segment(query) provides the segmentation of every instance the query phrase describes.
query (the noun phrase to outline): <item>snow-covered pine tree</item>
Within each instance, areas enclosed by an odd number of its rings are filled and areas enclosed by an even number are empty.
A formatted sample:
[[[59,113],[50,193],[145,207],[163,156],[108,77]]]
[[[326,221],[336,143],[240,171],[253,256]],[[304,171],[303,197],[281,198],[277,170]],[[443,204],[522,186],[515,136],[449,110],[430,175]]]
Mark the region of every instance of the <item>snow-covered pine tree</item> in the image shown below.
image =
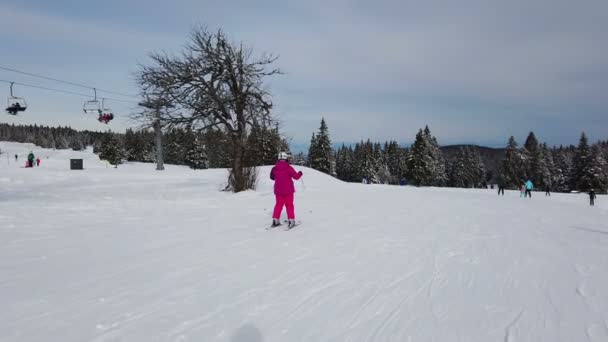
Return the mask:
[[[155,134],[156,133],[145,130],[141,130],[136,133],[137,139],[137,143],[142,146],[141,150],[142,154],[142,162],[155,162],[156,160]]]
[[[504,181],[504,185],[511,188],[518,187],[525,177],[523,174],[522,167],[523,164],[521,154],[518,148],[518,144],[513,136],[511,136],[505,149],[505,157],[502,162],[501,167],[499,174],[499,177]]]
[[[431,185],[436,186],[444,186],[447,182],[447,176],[445,166],[445,162],[436,137],[432,135],[428,125],[425,128],[424,133],[425,137],[428,142],[432,159],[434,164],[433,167],[433,179]]]
[[[398,167],[398,175],[399,181],[403,178],[405,179],[407,176],[407,162],[409,154],[409,149],[407,148],[399,148],[398,151],[398,160],[399,158]]]
[[[262,148],[261,149],[262,142],[260,141],[264,138],[261,137],[262,134],[260,126],[254,125],[251,129],[247,137],[246,162],[247,166],[256,166],[263,165]]]
[[[407,160],[407,177],[410,183],[417,186],[421,186],[432,185],[435,178],[434,176],[435,172],[435,162],[430,143],[426,137],[426,135],[421,128],[416,136],[415,141],[410,150],[410,153]]]
[[[373,143],[373,155],[374,167],[376,171],[378,178],[378,183],[383,184],[387,184],[390,180],[390,173],[387,165],[385,159],[384,152],[380,143]]]
[[[486,185],[486,168],[477,148],[473,147],[470,151],[471,160],[472,166],[472,186],[477,188],[482,187]]]
[[[542,143],[539,148],[539,162],[538,166],[537,187],[543,189],[548,188],[553,189],[554,185],[553,183],[554,175],[553,175],[555,168],[553,156],[546,143]]]
[[[99,157],[101,160],[105,160],[116,167],[121,164],[125,154],[122,142],[114,133],[108,132],[102,141],[100,148]]]
[[[358,182],[356,174],[356,167],[355,154],[352,147],[348,146],[344,151],[343,162],[344,163],[345,181],[354,182]]]
[[[307,157],[307,165],[308,167],[312,167],[311,158],[316,154],[318,149],[317,146],[317,138],[315,133],[313,131],[311,138],[308,152]]]
[[[336,170],[337,178],[346,181],[351,181],[350,178],[352,163],[349,163],[348,158],[349,160],[348,149],[344,144],[336,151]]]
[[[281,139],[278,129],[278,126],[274,128],[270,128],[262,126],[254,125],[249,133],[247,142],[246,159],[247,164],[252,166],[267,165],[271,165],[275,163],[279,152],[289,152],[289,147],[286,140]]]
[[[124,141],[126,156],[127,161],[151,162],[155,160],[151,150],[153,143],[153,136],[147,137],[145,131],[141,131],[135,132],[128,128],[124,137]]]
[[[453,160],[449,169],[449,185],[453,187],[468,187],[468,179],[466,169],[466,164],[468,160],[468,149],[461,147],[459,150],[457,157]]]
[[[289,145],[287,140],[281,138],[279,131],[278,125],[274,128],[262,128],[262,139],[260,148],[262,153],[262,159],[263,165],[272,165],[276,162],[278,153],[282,151],[291,155]]]
[[[332,170],[332,148],[328,128],[323,117],[322,119],[318,134],[313,136],[309,152],[309,159],[310,167],[325,173],[330,174]]]
[[[552,191],[558,191],[563,192],[567,191],[571,188],[572,158],[567,150],[562,147],[553,151],[553,158],[555,167],[553,172],[552,183]]]
[[[400,162],[399,147],[397,141],[391,141],[385,144],[385,150],[384,152],[386,165],[390,174],[390,184],[399,184],[399,181],[402,176],[400,168]]]
[[[192,138],[182,129],[172,129],[165,134],[164,138],[164,162],[168,164],[185,165],[185,157],[187,150],[187,146],[190,146],[193,142],[188,139]]]
[[[204,145],[197,135],[194,139],[193,144],[189,148],[186,154],[186,158],[185,162],[190,168],[195,169],[208,169],[208,161],[207,154]]]
[[[228,168],[231,164],[231,159],[229,151],[230,147],[230,143],[228,140],[228,136],[221,129],[210,129],[202,134],[203,144],[205,145],[209,162],[209,168]]]
[[[597,192],[606,192],[608,185],[608,165],[606,160],[603,155],[600,145],[594,144],[591,148],[591,152],[590,156],[589,167],[583,177],[582,183],[588,183],[592,189],[593,189]]]
[[[541,161],[541,158],[538,140],[535,136],[534,132],[530,132],[525,142],[523,149],[521,150],[521,154],[523,158],[524,168],[523,166],[524,174],[525,178],[532,180],[535,185],[540,183],[539,165]]]
[[[76,135],[72,136],[68,147],[75,151],[79,151],[84,150],[85,146],[82,140],[80,135]]]
[[[591,155],[587,137],[584,131],[581,135],[579,142],[573,161],[573,173],[572,175],[573,187],[581,191],[587,191],[593,186],[592,183],[593,178],[591,168]]]
[[[355,146],[354,154],[355,164],[355,182],[361,182],[365,178],[371,183],[376,184],[380,182],[377,173],[376,165],[373,154],[373,145],[369,139],[366,143],[362,141]]]

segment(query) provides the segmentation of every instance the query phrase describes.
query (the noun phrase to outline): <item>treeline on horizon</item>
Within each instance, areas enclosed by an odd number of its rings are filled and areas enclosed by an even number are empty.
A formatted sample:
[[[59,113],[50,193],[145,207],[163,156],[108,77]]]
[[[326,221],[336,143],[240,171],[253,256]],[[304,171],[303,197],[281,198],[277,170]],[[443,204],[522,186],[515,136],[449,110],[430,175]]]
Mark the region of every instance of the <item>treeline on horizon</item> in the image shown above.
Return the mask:
[[[587,191],[592,188],[599,192],[606,192],[608,185],[608,141],[599,141],[590,145],[585,134],[581,134],[578,145],[551,147],[539,141],[531,131],[522,147],[511,136],[502,152],[502,158],[494,158],[476,146],[462,146],[457,149],[442,149],[428,127],[419,130],[414,143],[408,147],[401,146],[395,141],[377,142],[361,141],[352,146],[343,145],[333,150],[328,127],[323,118],[319,130],[313,134],[308,154],[299,153],[292,158],[292,164],[305,165],[348,182],[360,182],[364,179],[373,184],[407,184],[419,186],[440,186],[470,188],[482,188],[492,184],[499,184],[514,189],[527,179],[532,180],[537,189],[549,189],[556,192]],[[89,146],[103,158],[118,166],[122,161],[155,162],[154,132],[148,130],[137,130],[127,129],[125,133],[80,131],[65,127],[50,127],[34,125],[16,125],[0,124],[0,140],[29,143],[45,148],[81,150]],[[163,134],[163,146],[165,163],[187,166],[197,169],[230,167],[230,145],[227,134],[217,129],[210,129],[200,132],[172,128]],[[289,151],[289,145],[286,139],[281,137],[278,127],[268,128],[259,127],[251,130],[248,135],[247,166],[274,165],[278,151]]]

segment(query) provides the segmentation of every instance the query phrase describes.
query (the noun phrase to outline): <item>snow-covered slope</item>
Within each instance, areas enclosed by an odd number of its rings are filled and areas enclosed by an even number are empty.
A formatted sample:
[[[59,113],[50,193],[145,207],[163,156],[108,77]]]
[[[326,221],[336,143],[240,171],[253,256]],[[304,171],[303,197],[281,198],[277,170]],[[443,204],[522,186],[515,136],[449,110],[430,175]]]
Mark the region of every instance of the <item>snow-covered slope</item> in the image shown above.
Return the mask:
[[[608,341],[608,206],[603,195],[594,208],[589,207],[585,195],[554,194],[549,198],[537,192],[532,199],[521,199],[515,191],[498,198],[494,191],[380,186],[346,184],[304,167],[304,181],[296,183],[296,212],[303,225],[291,231],[267,230],[274,201],[268,167],[261,168],[258,190],[234,194],[219,191],[225,182],[226,170],[195,171],[173,165],[158,173],[152,164],[129,163],[114,170],[89,152],[40,150],[28,145],[0,142],[0,149],[10,155],[0,157],[0,341],[229,341],[233,342],[346,341]],[[30,149],[42,157],[41,168],[21,168]],[[86,171],[70,171],[68,158],[84,157]],[[14,153],[20,153],[19,164],[14,163]]]

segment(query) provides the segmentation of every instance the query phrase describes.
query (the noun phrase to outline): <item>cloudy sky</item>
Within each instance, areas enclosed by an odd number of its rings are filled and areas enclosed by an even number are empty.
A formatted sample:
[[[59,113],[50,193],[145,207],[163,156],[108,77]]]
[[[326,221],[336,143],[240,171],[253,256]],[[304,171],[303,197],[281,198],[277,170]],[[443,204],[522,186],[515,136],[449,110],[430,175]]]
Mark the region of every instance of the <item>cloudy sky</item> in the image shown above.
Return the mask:
[[[608,138],[608,47],[606,43],[608,0],[515,0],[409,1],[405,0],[355,1],[308,0],[304,1],[109,0],[99,1],[73,0],[0,0],[0,67],[8,67],[129,94],[137,94],[132,75],[151,51],[179,52],[193,26],[203,23],[211,28],[221,27],[235,40],[241,40],[258,52],[270,52],[280,56],[277,64],[286,74],[268,80],[284,132],[298,144],[308,142],[322,116],[326,118],[333,141],[383,140],[394,139],[404,143],[411,143],[417,130],[427,123],[441,144],[472,143],[502,147],[511,134],[521,143],[532,129],[541,140],[554,144],[576,143],[581,131],[586,131],[593,140]],[[85,116],[81,110],[84,98],[15,86],[16,95],[27,97],[31,108],[17,119],[4,115],[0,122],[69,125],[74,128],[105,129],[91,115]],[[87,89],[68,86],[0,70],[0,79],[87,93]],[[128,103],[108,102],[120,117],[110,126],[114,131],[133,125],[125,117],[135,106]],[[0,82],[0,94],[8,95],[8,84]]]

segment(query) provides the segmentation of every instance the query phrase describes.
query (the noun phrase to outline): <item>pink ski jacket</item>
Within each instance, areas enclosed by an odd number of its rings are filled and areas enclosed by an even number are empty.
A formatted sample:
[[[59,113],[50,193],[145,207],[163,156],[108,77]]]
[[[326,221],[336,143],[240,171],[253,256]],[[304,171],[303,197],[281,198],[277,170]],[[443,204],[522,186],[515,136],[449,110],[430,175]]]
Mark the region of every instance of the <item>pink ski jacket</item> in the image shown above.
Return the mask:
[[[285,196],[293,194],[295,191],[293,179],[297,180],[302,177],[302,172],[296,172],[294,168],[285,160],[279,160],[272,169],[270,174],[270,178],[275,181],[274,188],[274,194],[281,196]]]

